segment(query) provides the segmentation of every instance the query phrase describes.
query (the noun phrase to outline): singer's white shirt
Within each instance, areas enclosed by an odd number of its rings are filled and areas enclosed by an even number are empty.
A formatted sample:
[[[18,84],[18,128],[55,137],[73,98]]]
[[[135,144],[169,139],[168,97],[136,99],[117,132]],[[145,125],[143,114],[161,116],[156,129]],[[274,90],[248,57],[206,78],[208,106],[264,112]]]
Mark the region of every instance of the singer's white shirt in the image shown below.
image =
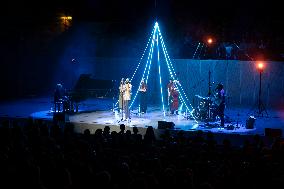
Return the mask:
[[[124,100],[131,100],[131,94],[132,86],[129,82],[128,84],[125,84],[124,87]]]

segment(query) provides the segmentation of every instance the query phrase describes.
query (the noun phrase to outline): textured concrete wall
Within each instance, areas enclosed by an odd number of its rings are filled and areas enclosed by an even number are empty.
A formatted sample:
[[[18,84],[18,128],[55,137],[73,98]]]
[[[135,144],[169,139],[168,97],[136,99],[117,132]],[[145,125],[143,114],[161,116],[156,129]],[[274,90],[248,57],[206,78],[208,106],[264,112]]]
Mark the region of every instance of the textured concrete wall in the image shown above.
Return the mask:
[[[182,84],[190,102],[195,106],[197,102],[195,95],[207,96],[209,88],[208,90],[209,70],[211,74],[212,90],[214,90],[216,84],[220,82],[224,84],[227,95],[227,104],[234,106],[254,106],[257,102],[260,83],[259,73],[256,68],[256,62],[250,61],[226,60],[202,60],[180,59],[171,60],[172,62],[178,77]],[[88,69],[81,68],[82,72],[92,73],[94,78],[115,80],[119,81],[121,77],[131,77],[133,74],[139,62],[139,59],[127,59],[88,58],[82,60]],[[265,62],[265,69],[262,75],[262,98],[264,103],[267,108],[284,106],[284,62]],[[152,65],[148,85],[152,89],[151,96],[153,98],[160,98],[159,93],[158,65],[156,61],[152,61]],[[161,58],[162,84],[164,91],[166,91],[165,87],[169,79],[169,75],[165,61]],[[138,85],[138,81],[141,77],[145,66],[145,60],[143,60],[138,69],[133,81],[134,89]]]

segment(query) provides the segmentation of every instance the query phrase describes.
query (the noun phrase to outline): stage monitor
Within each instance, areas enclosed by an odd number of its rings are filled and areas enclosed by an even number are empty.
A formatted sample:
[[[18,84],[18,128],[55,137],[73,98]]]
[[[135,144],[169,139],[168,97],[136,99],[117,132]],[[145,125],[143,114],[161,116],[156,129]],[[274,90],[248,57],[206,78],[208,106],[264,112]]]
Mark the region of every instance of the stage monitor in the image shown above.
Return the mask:
[[[254,125],[256,118],[252,116],[250,116],[246,121],[246,129],[253,129],[254,127]]]
[[[275,138],[281,138],[282,136],[282,131],[283,130],[279,129],[265,128],[265,136]]]
[[[158,129],[174,129],[175,124],[173,122],[159,121],[158,122]]]

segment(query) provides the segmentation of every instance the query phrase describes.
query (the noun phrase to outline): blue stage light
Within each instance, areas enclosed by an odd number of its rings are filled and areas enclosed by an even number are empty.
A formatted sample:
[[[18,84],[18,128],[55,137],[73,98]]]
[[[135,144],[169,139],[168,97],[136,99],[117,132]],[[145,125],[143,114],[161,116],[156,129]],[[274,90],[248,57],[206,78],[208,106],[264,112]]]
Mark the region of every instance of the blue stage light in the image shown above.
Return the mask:
[[[181,85],[177,85],[178,90],[182,92],[180,96],[179,97],[179,98],[181,101],[185,106],[187,111],[190,112],[190,113],[196,122],[197,122],[195,118],[187,105],[183,97],[184,94],[186,96],[183,89]],[[166,62],[168,66],[168,69],[171,70],[174,68],[170,68],[173,66],[170,66],[168,61],[166,57]],[[176,79],[173,73],[171,76],[173,79]],[[189,103],[192,108],[193,108],[191,104]]]
[[[193,60],[195,57],[195,55],[199,48],[200,44],[200,42],[199,42],[197,47],[196,48],[195,53],[194,51]]]
[[[146,50],[148,49],[149,43],[153,37],[156,30],[156,28],[155,28],[152,30],[151,37],[149,37],[149,39],[147,43],[146,48],[145,48],[141,58],[140,59],[136,68],[130,80],[131,81],[132,81],[136,74],[138,69],[139,69],[141,63],[144,57]],[[114,107],[118,107],[117,106],[119,102],[119,100],[117,100],[116,105],[115,103]],[[151,43],[150,52],[151,54],[151,50],[153,47],[151,46],[153,46]],[[148,54],[148,58],[149,60],[149,56]],[[152,42],[153,44],[153,41]]]
[[[182,111],[183,106],[183,102],[179,108],[179,112]]]
[[[157,59],[159,75],[159,79],[161,98],[162,105],[163,111],[164,116],[165,116],[165,112],[164,99],[163,92],[162,77],[161,70],[160,55],[159,46],[161,46],[163,51],[164,56],[170,76],[175,80],[177,79],[177,75],[176,74],[172,63],[167,52],[160,30],[158,23],[159,22],[156,22],[153,30],[149,39],[146,47],[137,67],[136,68],[133,75],[130,80],[132,80],[137,72],[138,68],[139,68],[145,53],[148,48],[149,43],[151,40],[151,44],[145,67],[139,85],[132,101],[130,105],[130,109],[132,107],[137,97],[142,79],[143,78],[145,78],[145,73],[146,75],[146,83],[148,82],[148,78],[149,78],[153,55],[155,44],[156,41],[157,53]],[[179,110],[181,110],[183,106],[185,106],[187,111],[194,117],[192,113],[188,107],[186,102],[188,102],[192,108],[193,109],[192,105],[190,104],[186,94],[185,93],[183,89],[181,84],[177,85],[177,87],[180,92],[180,94],[179,98],[182,102],[180,107]],[[199,48],[200,44],[200,42],[197,47],[197,49]],[[195,121],[198,123],[196,120]]]
[[[162,47],[166,61],[170,75],[173,79],[176,79],[176,74],[174,70],[173,66],[170,60],[168,53],[167,53],[165,45],[159,28],[158,26],[158,30],[161,41]],[[180,99],[184,104],[186,108],[191,114],[192,116],[195,120],[197,122],[193,115],[192,114],[190,110],[185,102],[184,97],[183,99],[183,95],[184,95],[188,102],[189,102],[189,101],[181,85],[177,85],[178,90],[182,92],[179,98],[180,98]],[[192,109],[193,109],[192,105],[189,103]]]
[[[149,65],[151,61],[149,58],[150,57],[152,57],[153,52],[153,48],[151,43],[151,49],[150,49],[148,57],[145,68],[144,67],[144,71],[141,79],[139,83],[139,85],[137,89],[134,97],[130,105],[130,109],[131,108],[136,99],[137,95],[138,95],[139,89],[142,79],[143,78],[144,78],[146,71],[148,67],[148,63]],[[154,45],[154,41],[153,39],[153,43]]]
[[[153,55],[152,57],[154,48],[151,48],[152,52],[150,58],[149,62],[150,60],[147,70],[148,68],[148,70],[145,82],[147,84],[148,83],[148,79],[150,74],[150,71],[152,63],[152,59]],[[154,38],[153,40],[155,40]]]
[[[159,44],[158,35],[157,37],[157,41],[156,39],[157,43],[157,58],[158,64],[159,76],[159,80],[160,84],[159,82],[160,85],[161,99],[163,111],[163,115],[165,116],[165,109],[163,96],[163,92],[162,81],[160,64],[159,51]]]
[[[153,51],[155,39],[156,31],[156,27],[153,34],[151,37],[152,41],[149,53],[147,59],[146,65],[144,69],[142,77],[139,83],[139,85],[132,101],[130,105],[130,107],[131,109],[137,97],[139,90],[140,85],[142,80],[143,77],[144,79],[146,71],[149,66],[150,62],[151,63]]]
[[[202,52],[202,50],[205,44],[203,43],[201,43],[201,46],[199,52],[198,57],[199,59]]]
[[[169,66],[168,69],[170,66],[170,74],[172,78],[176,79],[176,74],[174,70],[173,66],[170,59],[165,47],[161,33],[159,29],[158,27],[158,29],[159,33],[162,44],[163,49],[165,56],[165,58],[168,65],[169,62]],[[187,100],[188,101],[189,101],[186,94],[185,93],[181,85],[180,84],[180,88],[182,89],[183,94]]]
[[[148,47],[149,43],[151,40],[153,36],[153,32],[154,33],[156,29],[154,28],[150,36],[151,36],[148,41],[145,49],[143,53],[141,58],[140,59],[138,64],[130,80],[131,81],[132,81],[138,69],[139,68],[145,53]]]

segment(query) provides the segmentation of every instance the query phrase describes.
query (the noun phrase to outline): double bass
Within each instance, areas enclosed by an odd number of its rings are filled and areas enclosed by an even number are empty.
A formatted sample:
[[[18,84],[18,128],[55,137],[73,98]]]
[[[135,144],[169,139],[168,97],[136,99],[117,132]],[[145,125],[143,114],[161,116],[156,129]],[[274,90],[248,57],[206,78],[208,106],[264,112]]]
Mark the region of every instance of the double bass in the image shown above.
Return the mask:
[[[175,88],[173,88],[170,95],[170,110],[172,114],[176,111],[177,113],[178,109],[179,103],[178,101],[179,93],[177,89]]]

